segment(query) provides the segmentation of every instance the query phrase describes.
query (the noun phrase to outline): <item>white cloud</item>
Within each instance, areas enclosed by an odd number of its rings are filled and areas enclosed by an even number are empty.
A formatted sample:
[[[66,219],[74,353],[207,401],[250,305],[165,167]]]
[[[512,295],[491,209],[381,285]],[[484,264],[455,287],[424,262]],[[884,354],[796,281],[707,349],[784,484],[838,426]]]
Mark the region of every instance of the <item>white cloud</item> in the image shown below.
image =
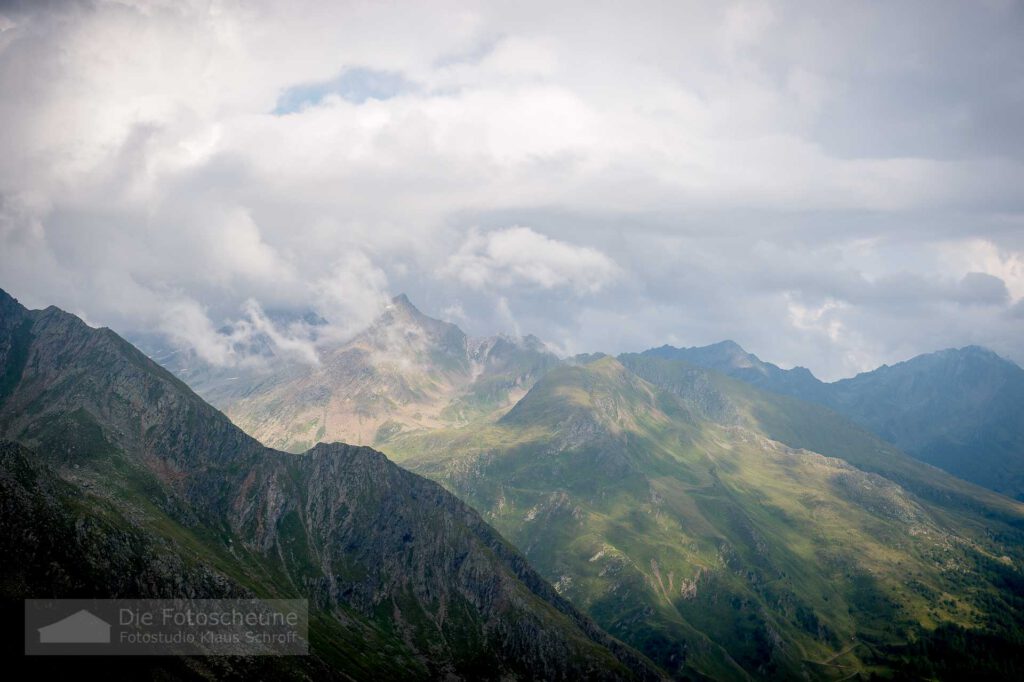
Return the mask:
[[[522,336],[522,331],[520,326],[510,308],[507,298],[503,296],[499,296],[496,302],[496,311],[498,319],[502,322],[501,327],[510,332],[516,337]]]
[[[228,336],[218,333],[202,306],[194,301],[184,299],[165,302],[162,307],[158,329],[166,334],[175,342],[190,345],[200,358],[216,366],[223,366],[235,364],[235,360],[231,340]]]
[[[440,311],[440,319],[455,324],[466,324],[469,320],[461,304],[457,301],[448,305]]]
[[[238,345],[250,344],[260,335],[264,336],[272,345],[276,352],[285,357],[293,357],[306,364],[315,365],[319,364],[319,359],[311,328],[301,323],[293,323],[282,330],[266,314],[257,302],[251,299],[243,305],[244,318],[242,324],[236,324],[230,336]]]
[[[239,277],[243,279],[270,280],[285,284],[289,283],[295,276],[289,264],[285,263],[275,250],[264,241],[257,226],[245,209],[234,209],[229,212],[220,228],[211,230],[208,234],[209,258],[216,274],[220,277],[228,278]]]
[[[465,3],[175,2],[26,3],[3,9],[0,38],[0,284],[34,306],[54,303],[120,329],[167,329],[219,362],[234,363],[245,344],[216,338],[219,327],[256,328],[258,311],[317,310],[333,325],[309,338],[343,337],[367,322],[397,290],[442,309],[458,299],[471,332],[510,324],[502,311],[515,310],[514,323],[579,350],[619,350],[666,341],[703,342],[733,335],[770,359],[807,364],[832,376],[867,363],[971,340],[1024,360],[1022,321],[1005,313],[1024,296],[1021,118],[1024,112],[1014,68],[1024,57],[1021,13],[1012,6],[955,6],[938,13],[926,2],[887,7],[855,2],[811,8],[800,2],[657,2],[642,13],[611,4]],[[815,312],[827,299],[844,303],[820,320],[839,320],[843,332],[831,335],[787,324],[790,301]],[[386,97],[349,96],[328,86],[349,74],[387,74]],[[292,114],[278,115],[282,96],[320,83],[325,88]],[[306,354],[304,330],[274,329],[281,345]],[[1013,301],[1001,301],[999,284],[971,272],[1002,279]]]
[[[216,328],[209,318],[208,311],[198,303],[183,297],[160,301],[157,329],[167,335],[175,345],[191,347],[202,360],[215,366],[260,366],[272,357],[315,365],[319,363],[313,328],[302,324],[280,325],[271,320],[256,301],[249,300],[244,303],[239,315],[222,328]]]
[[[1001,249],[989,239],[975,238],[969,240],[941,245],[940,250],[945,263],[952,271],[977,272],[985,273],[1001,278],[1013,299],[1020,300],[1024,297],[1024,250]]]
[[[334,341],[350,337],[370,324],[389,303],[388,282],[386,274],[361,252],[353,250],[334,262],[325,275],[313,283],[308,304],[330,323],[322,341]]]
[[[471,229],[461,249],[450,257],[444,271],[469,286],[480,289],[506,289],[522,286],[544,289],[567,288],[580,295],[597,293],[620,275],[620,269],[608,256],[594,248],[579,246],[552,239],[529,228],[519,226],[483,233]]]

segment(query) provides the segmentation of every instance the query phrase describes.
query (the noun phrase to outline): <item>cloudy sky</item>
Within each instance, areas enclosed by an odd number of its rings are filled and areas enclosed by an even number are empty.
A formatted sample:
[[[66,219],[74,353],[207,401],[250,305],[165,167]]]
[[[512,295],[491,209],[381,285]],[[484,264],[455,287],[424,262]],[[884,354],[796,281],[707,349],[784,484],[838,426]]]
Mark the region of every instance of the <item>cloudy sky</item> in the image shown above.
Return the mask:
[[[274,326],[275,312],[316,310],[341,337],[368,323],[389,295],[404,291],[426,312],[455,321],[470,333],[534,332],[564,352],[637,350],[665,343],[690,346],[728,338],[783,366],[801,364],[828,380],[943,347],[980,343],[1024,363],[1024,4],[1014,1],[777,3],[343,3],[96,0],[92,2],[0,2],[0,285],[31,307],[59,306],[122,332],[161,331],[219,364],[240,360],[216,330],[225,324],[270,333],[284,349],[308,353],[297,327]]]

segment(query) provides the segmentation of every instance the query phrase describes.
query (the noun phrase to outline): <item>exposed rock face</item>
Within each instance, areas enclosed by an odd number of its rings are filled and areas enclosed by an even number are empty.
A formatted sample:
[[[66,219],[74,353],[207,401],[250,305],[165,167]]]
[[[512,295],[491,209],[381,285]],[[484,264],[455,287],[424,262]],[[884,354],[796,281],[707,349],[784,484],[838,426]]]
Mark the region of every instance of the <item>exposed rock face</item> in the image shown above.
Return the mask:
[[[209,598],[251,597],[255,594],[206,563],[196,563],[174,543],[128,521],[114,506],[95,498],[87,500],[92,513],[83,514],[81,489],[60,479],[38,454],[16,443],[0,440],[0,558],[0,592],[4,624],[20,624],[24,597],[94,598],[98,597]],[[33,670],[40,677],[94,676],[114,680],[159,679],[172,680],[211,679],[351,679],[340,670],[317,656],[292,658],[258,657],[160,658],[144,657],[43,657],[35,659]],[[11,627],[2,650],[11,660],[21,655],[22,632]]]
[[[649,662],[605,634],[570,606],[475,512],[435,484],[402,470],[369,448],[322,444],[297,457],[262,447],[175,378],[109,330],[95,330],[60,310],[28,311],[0,291],[0,356],[3,366],[0,400],[0,436],[33,449],[7,444],[0,451],[0,528],[3,532],[2,582],[5,596],[217,596],[248,593],[263,596],[308,596],[314,609],[313,642],[315,657],[290,672],[305,675],[317,670],[361,678],[607,679],[656,678],[659,674]]]
[[[513,338],[501,336],[470,339],[455,325],[425,316],[403,295],[396,297],[374,324],[349,342],[323,349],[319,366],[290,367],[279,375],[262,380],[243,393],[225,394],[214,385],[208,391],[223,398],[219,403],[239,426],[267,445],[295,452],[304,450],[321,440],[368,444],[381,443],[402,432],[464,424],[476,418],[509,408],[543,373],[560,362],[536,337]]]
[[[99,514],[86,516],[75,513],[72,502],[81,491],[59,478],[54,470],[42,462],[39,455],[16,443],[0,440],[0,553],[4,557],[3,588],[4,595],[45,596],[56,593],[68,598],[87,598],[102,595],[144,594],[154,596],[191,598],[202,595],[214,598],[245,597],[250,593],[206,565],[191,565],[171,547],[138,528],[125,523],[116,510],[101,502],[96,502]]]

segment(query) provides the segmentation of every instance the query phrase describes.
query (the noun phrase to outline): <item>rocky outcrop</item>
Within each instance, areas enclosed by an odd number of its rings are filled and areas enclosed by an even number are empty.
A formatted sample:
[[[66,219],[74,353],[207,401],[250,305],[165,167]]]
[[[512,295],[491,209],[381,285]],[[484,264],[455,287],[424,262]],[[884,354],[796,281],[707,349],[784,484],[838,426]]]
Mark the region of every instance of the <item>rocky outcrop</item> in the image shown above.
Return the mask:
[[[212,384],[203,386],[207,394],[223,398],[218,402],[238,425],[267,445],[293,452],[302,452],[321,440],[377,445],[400,433],[458,425],[507,409],[546,371],[560,362],[536,337],[513,338],[502,336],[471,338],[453,324],[429,317],[417,309],[405,295],[396,296],[369,328],[346,342],[322,345],[318,366],[294,366],[263,380],[242,379],[253,384],[248,390],[225,393]]]

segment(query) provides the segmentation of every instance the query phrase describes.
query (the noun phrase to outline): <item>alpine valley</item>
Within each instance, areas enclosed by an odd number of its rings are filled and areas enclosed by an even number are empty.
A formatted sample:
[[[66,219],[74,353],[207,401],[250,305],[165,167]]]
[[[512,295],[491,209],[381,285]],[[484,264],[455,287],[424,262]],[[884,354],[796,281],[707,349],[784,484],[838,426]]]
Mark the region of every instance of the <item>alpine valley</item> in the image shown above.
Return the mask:
[[[1003,358],[973,347],[910,360],[912,379],[888,377],[824,384],[804,369],[784,370],[755,359],[730,341],[703,349],[662,348],[615,358],[599,354],[560,359],[535,338],[470,338],[455,325],[430,318],[398,295],[371,327],[348,342],[324,348],[315,367],[274,359],[256,380],[217,381],[216,370],[179,353],[177,372],[200,379],[204,392],[242,428],[270,446],[299,453],[320,440],[371,444],[402,466],[440,483],[467,503],[516,547],[557,591],[614,637],[636,648],[672,678],[763,679],[949,678],[974,672],[993,679],[1018,679],[1024,669],[1024,505],[965,479],[1005,492],[1024,468],[1022,400],[1013,400],[1023,371]],[[961,444],[937,458],[935,442]],[[985,476],[995,461],[1009,475]]]

